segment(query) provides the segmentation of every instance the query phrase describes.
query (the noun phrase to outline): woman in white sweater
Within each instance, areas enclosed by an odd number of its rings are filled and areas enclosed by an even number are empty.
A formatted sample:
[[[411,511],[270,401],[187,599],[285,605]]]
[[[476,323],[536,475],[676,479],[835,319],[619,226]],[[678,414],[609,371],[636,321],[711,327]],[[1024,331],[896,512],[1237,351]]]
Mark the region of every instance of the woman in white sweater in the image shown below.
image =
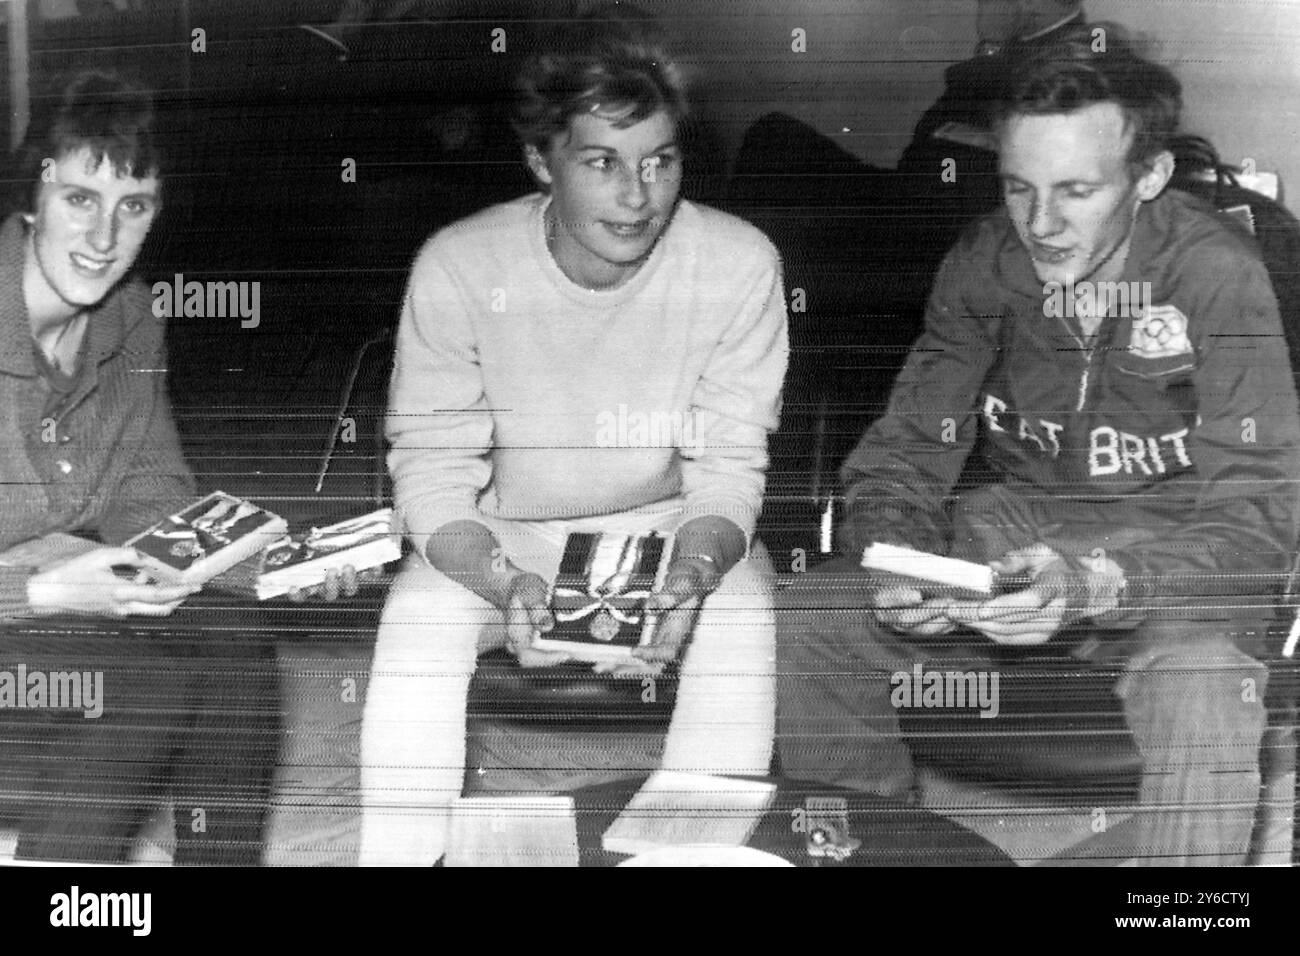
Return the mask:
[[[433,864],[445,851],[448,808],[463,786],[467,690],[479,652],[506,644],[526,667],[560,659],[531,646],[533,633],[553,627],[547,596],[568,532],[672,533],[676,543],[663,585],[649,600],[660,621],[654,641],[617,670],[640,676],[682,655],[681,684],[662,759],[665,770],[763,775],[770,761],[774,720],[772,572],[764,552],[750,543],[763,492],[768,432],[776,428],[788,350],[779,256],[763,234],[737,218],[678,198],[683,156],[677,133],[687,110],[681,83],[649,20],[609,13],[565,28],[548,54],[532,58],[521,77],[515,124],[541,191],[485,210],[435,234],[415,258],[401,317],[387,428],[399,516],[416,551],[389,594],[377,640],[362,733],[362,864]]]

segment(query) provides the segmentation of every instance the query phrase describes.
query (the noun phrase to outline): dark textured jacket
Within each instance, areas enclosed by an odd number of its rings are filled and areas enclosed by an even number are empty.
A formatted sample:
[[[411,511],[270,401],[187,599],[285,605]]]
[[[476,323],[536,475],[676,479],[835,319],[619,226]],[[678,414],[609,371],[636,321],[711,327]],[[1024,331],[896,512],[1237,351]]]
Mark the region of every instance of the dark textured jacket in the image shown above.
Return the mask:
[[[86,365],[77,387],[55,417],[45,417],[45,386],[34,362],[33,343],[22,287],[25,236],[22,220],[14,216],[0,228],[0,549],[56,531],[98,535],[104,542],[117,545],[194,497],[194,482],[182,458],[165,387],[164,323],[152,314],[150,294],[139,281],[127,279],[90,313],[82,359]],[[27,613],[26,570],[0,567],[0,621]]]
[[[1090,347],[1085,346],[1077,319],[1047,316],[1044,289],[1004,210],[974,222],[944,261],[927,309],[926,325],[895,385],[887,414],[870,428],[841,470],[849,506],[841,543],[855,551],[871,540],[889,538],[929,550],[946,550],[942,507],[973,450],[983,457],[988,483],[1006,485],[1051,519],[1042,529],[1042,540],[1095,540],[1098,524],[1126,529],[1127,545],[1108,554],[1124,567],[1130,583],[1125,606],[1184,597],[1274,592],[1291,562],[1300,519],[1300,414],[1277,304],[1266,273],[1247,238],[1227,228],[1210,206],[1186,194],[1170,191],[1141,208],[1122,282],[1149,282],[1152,305],[1172,304],[1188,317],[1190,352],[1157,359],[1129,350],[1133,320],[1107,317]]]

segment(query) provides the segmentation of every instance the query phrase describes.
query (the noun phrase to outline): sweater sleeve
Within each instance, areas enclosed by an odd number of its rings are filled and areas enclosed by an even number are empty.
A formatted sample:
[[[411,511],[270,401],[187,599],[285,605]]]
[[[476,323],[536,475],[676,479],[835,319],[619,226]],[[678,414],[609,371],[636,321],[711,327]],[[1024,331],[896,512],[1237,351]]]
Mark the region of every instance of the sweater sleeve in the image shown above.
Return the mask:
[[[479,518],[477,498],[491,478],[490,452],[493,428],[472,328],[470,304],[439,261],[436,237],[423,249],[412,269],[398,330],[386,430],[390,445],[388,460],[401,526],[422,556],[429,536],[448,521]]]
[[[167,368],[162,325],[150,316],[137,324],[126,345],[130,358],[126,381],[115,383],[114,390],[120,389],[131,407],[126,413],[132,423],[143,423],[143,427],[129,427],[119,452],[131,457],[115,473],[121,476],[111,488],[106,489],[104,504],[95,527],[104,543],[118,545],[196,498],[195,482],[183,458],[163,375],[142,371]]]
[[[1201,279],[1193,286],[1200,299],[1174,303],[1186,314],[1199,360],[1193,376],[1198,421],[1186,439],[1186,453],[1196,468],[1179,493],[1166,496],[1182,517],[1168,534],[1113,554],[1128,578],[1126,606],[1188,606],[1188,598],[1276,594],[1294,556],[1300,522],[1300,497],[1295,482],[1300,472],[1300,414],[1276,301],[1263,265],[1242,256],[1220,256],[1189,269]]]
[[[926,311],[923,333],[913,346],[894,386],[885,415],[870,427],[842,467],[840,476],[845,489],[846,513],[837,535],[840,551],[857,556],[872,541],[887,541],[941,554],[947,544],[940,517],[943,503],[957,481],[977,436],[976,408],[979,390],[997,357],[996,318],[980,314],[967,291],[978,278],[978,263],[963,256],[958,246],[941,265]]]
[[[777,427],[789,351],[787,319],[780,261],[775,249],[764,240],[766,254],[757,270],[744,280],[742,287],[748,292],[713,351],[692,392],[690,414],[692,418],[691,439],[679,448],[684,504],[682,523],[701,516],[720,516],[734,522],[750,539],[762,504],[768,460],[767,435]]]

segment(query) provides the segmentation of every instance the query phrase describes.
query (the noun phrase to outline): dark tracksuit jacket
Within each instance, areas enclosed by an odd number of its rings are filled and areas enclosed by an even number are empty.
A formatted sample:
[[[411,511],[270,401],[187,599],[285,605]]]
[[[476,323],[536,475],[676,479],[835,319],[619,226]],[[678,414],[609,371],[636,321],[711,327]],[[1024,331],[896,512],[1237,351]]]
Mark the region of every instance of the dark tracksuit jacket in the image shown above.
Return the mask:
[[[1188,319],[1190,352],[1156,359],[1129,350],[1133,320],[1107,317],[1092,344],[1085,344],[1077,318],[1048,316],[1045,291],[1004,210],[973,223],[943,262],[932,292],[922,333],[900,374],[886,414],[869,429],[841,469],[848,504],[840,543],[853,554],[876,539],[985,560],[1000,556],[951,540],[943,505],[974,451],[986,481],[1001,488],[1004,507],[995,519],[1008,546],[1043,541],[1065,554],[1086,557],[1100,547],[1125,570],[1128,586],[1115,620],[1130,628],[1152,613],[1241,595],[1277,595],[1295,552],[1300,516],[1300,415],[1276,300],[1250,239],[1234,231],[1206,203],[1169,190],[1140,209],[1122,282],[1149,282],[1151,305],[1174,304]]]

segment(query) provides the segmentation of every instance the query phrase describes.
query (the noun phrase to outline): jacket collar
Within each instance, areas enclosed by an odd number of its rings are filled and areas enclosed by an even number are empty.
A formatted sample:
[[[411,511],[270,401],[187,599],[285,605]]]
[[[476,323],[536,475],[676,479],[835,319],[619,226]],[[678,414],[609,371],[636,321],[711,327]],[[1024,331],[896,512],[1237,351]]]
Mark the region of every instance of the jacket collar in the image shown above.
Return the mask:
[[[32,377],[39,375],[32,353],[33,341],[23,293],[23,274],[26,238],[26,227],[20,215],[14,214],[0,224],[0,372],[21,376]],[[88,310],[85,353],[85,384],[94,385],[99,365],[120,350],[125,337],[126,323],[119,286],[107,295],[102,302]]]

